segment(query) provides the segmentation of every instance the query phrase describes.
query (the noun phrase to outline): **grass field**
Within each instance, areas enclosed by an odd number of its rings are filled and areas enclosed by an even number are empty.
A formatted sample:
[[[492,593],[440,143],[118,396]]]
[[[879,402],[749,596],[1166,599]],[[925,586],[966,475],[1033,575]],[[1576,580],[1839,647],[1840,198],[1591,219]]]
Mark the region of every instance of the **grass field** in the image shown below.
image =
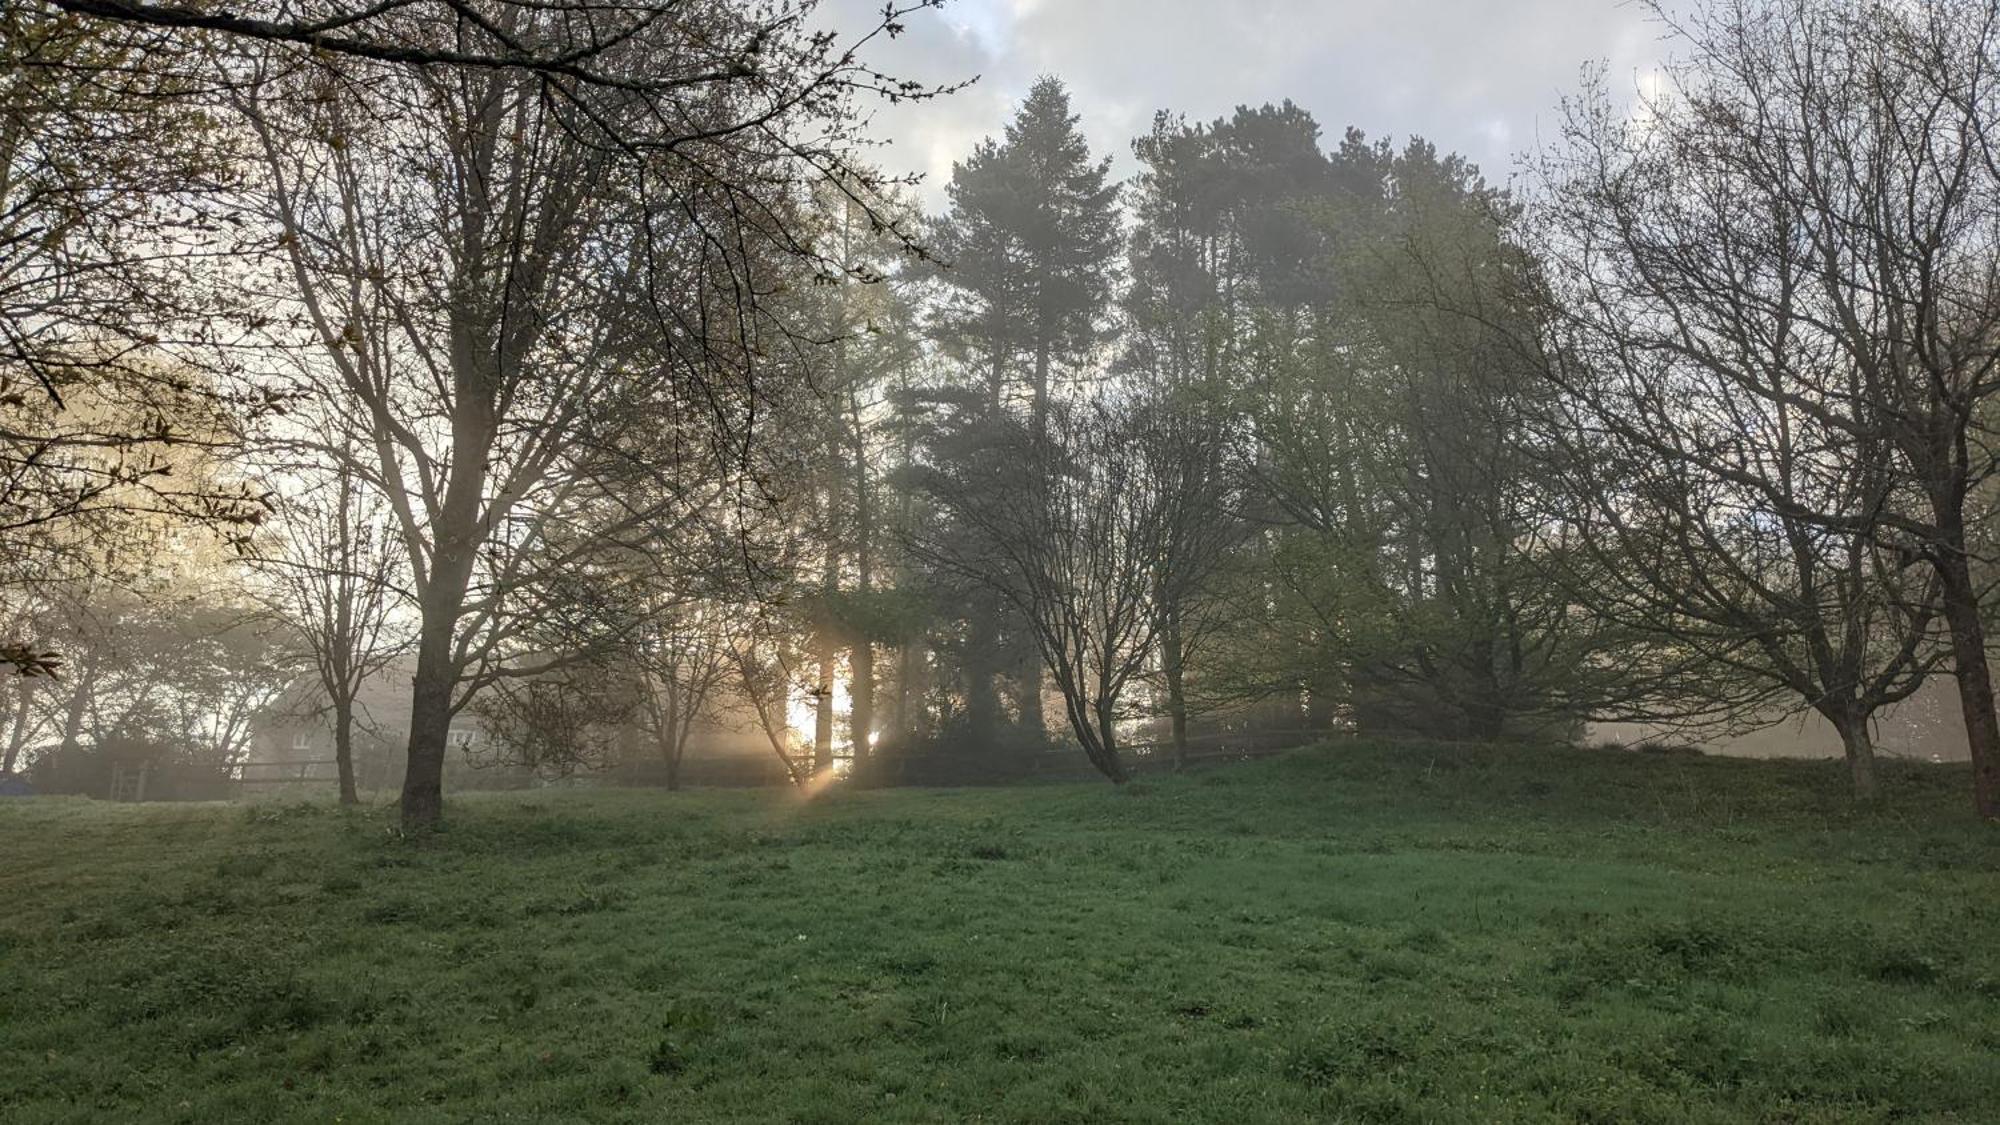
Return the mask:
[[[1886,809],[1857,815],[1843,802],[1839,766],[1497,748],[1351,745],[1132,785],[1068,784],[997,790],[692,794],[579,790],[459,798],[442,833],[404,840],[383,808],[344,814],[329,805],[121,806],[51,800],[0,802],[0,1116],[11,1121],[1077,1121],[2000,1121],[2000,831],[1973,822],[1961,768],[1893,766]]]

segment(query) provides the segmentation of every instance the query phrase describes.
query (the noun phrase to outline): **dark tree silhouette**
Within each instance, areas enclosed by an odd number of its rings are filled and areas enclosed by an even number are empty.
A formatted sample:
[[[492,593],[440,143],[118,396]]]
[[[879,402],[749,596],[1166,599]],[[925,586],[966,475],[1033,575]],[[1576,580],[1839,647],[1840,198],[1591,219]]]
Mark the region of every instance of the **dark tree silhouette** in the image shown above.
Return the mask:
[[[1596,100],[1574,105],[1564,146],[1550,160],[1543,253],[1564,316],[1556,377],[1565,390],[1589,401],[1608,385],[1629,387],[1661,404],[1637,416],[1615,409],[1593,412],[1639,451],[1676,462],[1782,516],[1790,526],[1870,538],[1896,566],[1921,564],[1935,572],[1971,752],[1977,812],[2000,818],[2000,733],[1987,657],[1976,495],[1989,485],[1995,465],[1990,398],[2000,386],[2000,275],[1993,269],[1993,233],[2000,221],[2000,10],[1983,3],[1849,5],[1831,0],[1773,0],[1762,4],[1718,3],[1659,13],[1688,58],[1636,125]],[[1761,458],[1757,434],[1796,418],[1796,430],[1779,438],[1799,470],[1883,457],[1890,467],[1845,489],[1801,487],[1784,463]],[[1679,405],[1699,390],[1707,403],[1734,404],[1743,436],[1698,432]]]

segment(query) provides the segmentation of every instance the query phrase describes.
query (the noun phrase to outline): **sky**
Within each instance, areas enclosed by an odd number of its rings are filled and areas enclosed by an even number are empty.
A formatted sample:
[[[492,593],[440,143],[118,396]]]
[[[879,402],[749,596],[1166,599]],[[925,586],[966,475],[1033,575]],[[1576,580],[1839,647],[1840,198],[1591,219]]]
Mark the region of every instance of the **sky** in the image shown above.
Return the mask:
[[[943,82],[980,76],[974,87],[940,101],[880,109],[873,133],[888,144],[875,153],[876,161],[896,173],[924,172],[923,201],[937,207],[952,165],[981,137],[998,133],[1037,76],[1051,73],[1066,81],[1095,153],[1112,155],[1120,179],[1134,172],[1129,142],[1147,130],[1156,111],[1167,108],[1201,121],[1228,114],[1236,105],[1293,100],[1316,116],[1330,148],[1350,124],[1374,137],[1422,135],[1444,150],[1461,152],[1479,164],[1491,183],[1504,184],[1520,153],[1549,135],[1561,98],[1580,89],[1586,64],[1603,64],[1616,93],[1629,92],[1655,70],[1662,51],[1659,29],[1639,7],[1624,0],[949,0],[943,10],[911,16],[907,34],[868,55],[878,68],[899,78]],[[831,0],[855,19],[880,10],[881,0]]]

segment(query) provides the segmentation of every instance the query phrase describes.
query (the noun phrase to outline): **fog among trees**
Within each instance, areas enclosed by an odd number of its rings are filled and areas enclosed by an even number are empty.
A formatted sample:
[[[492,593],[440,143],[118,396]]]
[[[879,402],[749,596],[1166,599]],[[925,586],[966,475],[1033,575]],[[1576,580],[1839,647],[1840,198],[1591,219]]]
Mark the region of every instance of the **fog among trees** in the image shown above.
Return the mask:
[[[2000,0],[1264,0],[0,0],[0,1120],[28,1122],[882,1122],[1965,1123],[2000,1120],[2000,720],[1993,675],[2000,563]]]
[[[6,769],[49,791],[108,795],[114,775],[170,766],[204,795],[292,767],[347,802],[394,799],[411,829],[445,816],[444,788],[617,777],[677,787],[711,760],[802,787],[1013,778],[1085,764],[1114,783],[1218,749],[1337,737],[1708,746],[1812,715],[1848,763],[1855,800],[1880,799],[1879,752],[1971,759],[1973,807],[2000,816],[2000,738],[1988,653],[2000,185],[1995,14],[1983,4],[1711,3],[1653,11],[1671,62],[1641,91],[1589,67],[1516,168],[1489,171],[1387,122],[1324,122],[1290,101],[1198,120],[1165,105],[1130,146],[1127,179],[1087,139],[1063,75],[1046,75],[929,187],[878,169],[872,121],[960,95],[878,70],[878,50],[941,4],[891,4],[863,22],[807,4],[323,3],[235,8],[129,0],[28,0],[0,14],[0,360]]]

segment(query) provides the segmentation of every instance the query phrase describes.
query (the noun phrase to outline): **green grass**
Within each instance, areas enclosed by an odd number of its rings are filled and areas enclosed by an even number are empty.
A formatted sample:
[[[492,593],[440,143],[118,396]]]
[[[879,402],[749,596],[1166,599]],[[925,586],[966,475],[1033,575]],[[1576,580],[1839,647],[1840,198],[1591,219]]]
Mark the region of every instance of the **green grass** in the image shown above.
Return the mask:
[[[346,814],[326,805],[118,806],[51,800],[0,804],[0,1116],[10,1121],[1413,1121],[2000,1121],[2000,832],[1972,821],[1963,768],[1890,767],[1888,807],[1862,815],[1847,809],[1838,766],[1496,748],[1359,745],[1142,783],[947,791],[835,792],[809,804],[784,793],[550,792],[458,798],[441,833],[402,839],[387,809]]]

